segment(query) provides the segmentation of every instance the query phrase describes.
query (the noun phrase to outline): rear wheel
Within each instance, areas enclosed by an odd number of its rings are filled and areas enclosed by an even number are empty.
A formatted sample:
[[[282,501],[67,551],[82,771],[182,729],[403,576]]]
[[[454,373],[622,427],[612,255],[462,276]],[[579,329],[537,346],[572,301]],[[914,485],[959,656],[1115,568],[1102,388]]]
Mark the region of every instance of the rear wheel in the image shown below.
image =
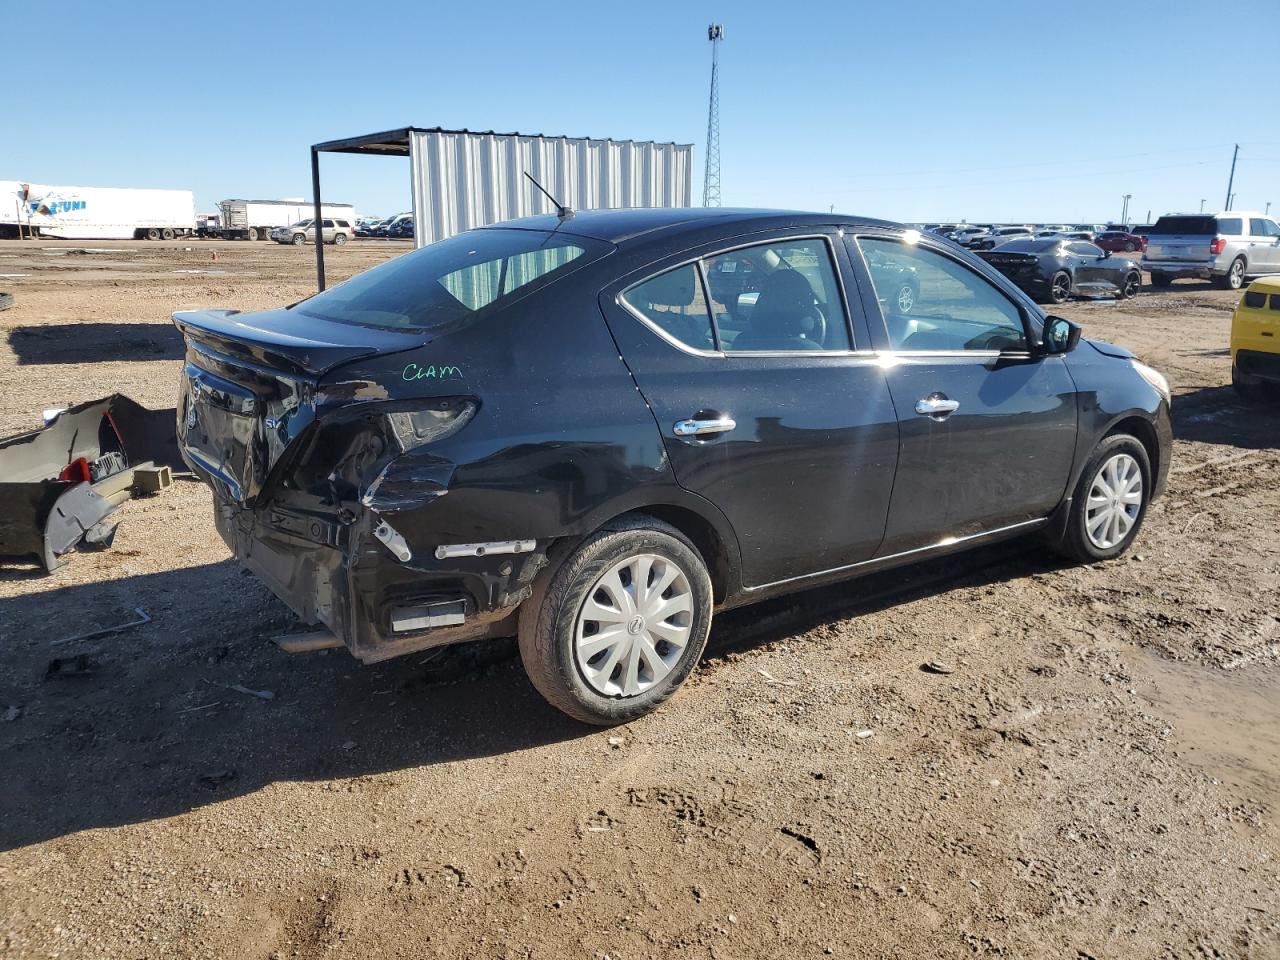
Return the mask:
[[[519,629],[519,650],[530,681],[550,704],[580,721],[598,725],[622,724],[655,710],[675,692],[693,670],[705,646],[712,615],[712,588],[706,567],[693,545],[678,530],[653,518],[636,517],[601,530],[580,544],[522,606]]]
[[[156,228],[150,228],[146,230],[146,239],[153,241],[158,241],[160,238],[160,231]]]
[[[1137,296],[1141,288],[1141,273],[1134,271],[1125,276],[1120,289],[1119,295],[1121,299],[1129,299]]]
[[[258,229],[251,227],[247,231],[247,239],[250,241],[255,241],[259,239]]]
[[[1224,289],[1239,290],[1244,284],[1246,264],[1243,256],[1233,260],[1227,272],[1219,281],[1219,285]]]
[[[1124,250],[1127,252],[1134,252],[1136,249],[1136,245],[1131,241],[1127,241],[1124,246]]]
[[[163,240],[170,241],[175,238],[175,233],[173,229],[169,228],[164,228],[161,232],[161,236]]]
[[[1065,303],[1069,299],[1071,292],[1071,276],[1065,271],[1059,271],[1053,275],[1050,284],[1049,295],[1052,303],[1057,304]]]
[[[1151,272],[1151,279],[1153,286],[1163,289],[1171,286],[1173,279],[1171,275],[1155,272]]]
[[[345,234],[340,232],[335,234],[333,242],[336,245],[342,245],[346,243],[347,239]]]
[[[1113,558],[1127,550],[1139,531],[1148,505],[1152,483],[1150,460],[1141,442],[1131,435],[1117,433],[1104,438],[1088,461],[1075,490],[1065,532],[1054,548],[1069,558],[1086,563]]]

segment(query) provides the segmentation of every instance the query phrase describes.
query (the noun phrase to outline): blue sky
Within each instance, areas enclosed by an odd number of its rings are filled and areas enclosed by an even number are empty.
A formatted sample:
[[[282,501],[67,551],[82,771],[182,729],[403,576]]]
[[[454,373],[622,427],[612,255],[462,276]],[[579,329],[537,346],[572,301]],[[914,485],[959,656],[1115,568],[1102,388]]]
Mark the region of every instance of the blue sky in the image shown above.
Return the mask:
[[[700,198],[710,53],[705,30],[713,19],[727,24],[721,62],[722,190],[725,205],[834,209],[901,220],[1103,220],[1119,218],[1123,194],[1132,193],[1131,217],[1223,205],[1232,143],[1241,143],[1235,208],[1280,208],[1280,74],[1275,55],[1280,0],[1236,0],[1228,8],[1181,0],[1136,6],[1107,0],[1070,0],[1064,3],[960,0],[585,3],[279,2],[77,2],[5,0],[6,23],[26,40],[8,46],[0,177],[58,184],[191,188],[202,211],[224,197],[274,198],[309,194],[308,147],[312,142],[409,125],[675,141],[695,143],[694,196]],[[325,196],[382,215],[408,207],[407,160],[331,156],[324,159]]]

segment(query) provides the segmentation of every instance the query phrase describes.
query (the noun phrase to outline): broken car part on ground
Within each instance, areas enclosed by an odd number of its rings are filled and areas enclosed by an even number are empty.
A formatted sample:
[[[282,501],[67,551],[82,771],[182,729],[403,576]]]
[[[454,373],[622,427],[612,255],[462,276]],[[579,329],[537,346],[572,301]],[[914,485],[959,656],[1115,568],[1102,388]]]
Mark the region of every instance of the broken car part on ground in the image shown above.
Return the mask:
[[[119,393],[56,413],[43,428],[0,440],[0,558],[34,558],[51,572],[78,546],[105,547],[111,544],[118,523],[110,517],[119,504],[136,495],[155,493],[171,484],[173,470],[185,470],[177,450],[174,428],[175,409],[148,410]]]

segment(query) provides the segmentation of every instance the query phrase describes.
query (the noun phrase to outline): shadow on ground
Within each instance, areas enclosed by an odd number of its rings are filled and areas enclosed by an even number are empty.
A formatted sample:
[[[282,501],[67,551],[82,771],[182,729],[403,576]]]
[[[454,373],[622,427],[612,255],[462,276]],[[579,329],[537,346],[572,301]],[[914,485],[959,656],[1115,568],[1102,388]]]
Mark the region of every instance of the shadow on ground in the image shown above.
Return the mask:
[[[173,324],[143,323],[80,322],[67,324],[17,326],[9,334],[9,344],[21,365],[71,363],[76,364],[106,361],[180,360],[184,355],[183,338]]]
[[[0,760],[5,770],[5,789],[0,792],[0,849],[10,849],[83,830],[169,817],[280,781],[344,778],[537,748],[586,735],[592,731],[547,706],[527,682],[510,641],[484,647],[492,661],[480,666],[465,656],[451,673],[447,661],[420,654],[365,668],[342,651],[293,656],[278,651],[269,638],[287,629],[290,618],[283,606],[229,560],[199,567],[67,587],[7,601],[0,622],[0,708],[18,707],[18,718],[0,724]],[[704,669],[715,670],[725,654],[793,636],[823,622],[864,614],[922,595],[1016,578],[1052,568],[1044,550],[1024,541],[795,595],[717,617]],[[58,644],[65,636],[135,619],[133,608],[142,607],[153,621],[97,640]],[[273,694],[268,700],[230,689],[233,684]],[[52,658],[69,658],[49,677]]]
[[[1269,401],[1245,400],[1230,386],[1203,387],[1175,397],[1172,406],[1173,433],[1176,439],[1252,449],[1270,449],[1280,446],[1280,391]]]

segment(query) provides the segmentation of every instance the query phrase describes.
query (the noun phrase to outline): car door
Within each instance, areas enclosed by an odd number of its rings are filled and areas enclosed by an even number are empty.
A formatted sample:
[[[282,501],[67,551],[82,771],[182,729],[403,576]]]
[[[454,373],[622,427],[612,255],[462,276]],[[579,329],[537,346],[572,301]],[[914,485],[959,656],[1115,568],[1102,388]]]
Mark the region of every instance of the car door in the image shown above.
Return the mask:
[[[1111,277],[1111,265],[1107,261],[1107,253],[1095,244],[1085,241],[1074,241],[1066,244],[1066,250],[1071,259],[1075,290],[1084,294],[1097,294],[1113,292],[1114,288]]]
[[[1268,218],[1250,218],[1249,224],[1251,236],[1249,258],[1251,272],[1265,273],[1280,270],[1280,226]]]
[[[917,272],[920,293],[910,314],[895,313],[892,301],[864,295],[870,330],[880,351],[900,427],[899,461],[881,557],[1038,521],[1048,515],[1064,497],[1072,463],[1077,427],[1075,387],[1062,356],[1041,356],[1034,345],[1039,332],[1027,308],[968,263],[937,245],[871,233],[847,240],[863,288],[876,289],[876,271],[865,269],[872,257]],[[873,321],[882,301],[880,325]]]
[[[836,264],[845,260],[835,235],[822,232],[704,246],[637,270],[603,291],[599,302],[622,355],[653,414],[679,484],[712,502],[727,517],[740,542],[743,585],[753,587],[850,565],[871,558],[882,541],[898,452],[898,422],[882,368],[865,344],[867,333],[859,299],[847,299]]]

